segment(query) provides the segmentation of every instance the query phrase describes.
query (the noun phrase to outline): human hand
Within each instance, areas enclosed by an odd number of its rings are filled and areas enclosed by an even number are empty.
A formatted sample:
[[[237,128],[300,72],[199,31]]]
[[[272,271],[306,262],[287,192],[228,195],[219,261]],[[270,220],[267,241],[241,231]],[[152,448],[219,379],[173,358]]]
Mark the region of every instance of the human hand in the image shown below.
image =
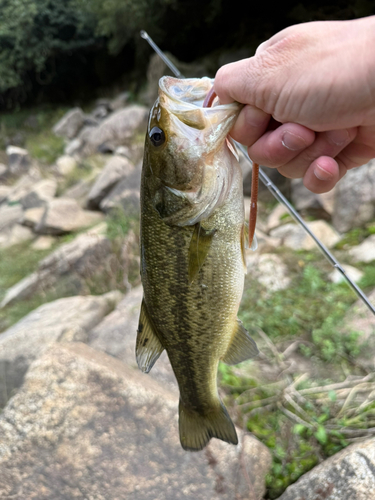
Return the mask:
[[[239,116],[230,134],[234,139],[247,146],[250,158],[257,163],[276,168],[286,177],[295,178],[303,177],[305,186],[312,191],[318,193],[329,191],[349,169],[360,166],[375,157],[375,59],[372,54],[375,41],[375,15],[367,18],[349,21],[315,22],[292,26],[278,33],[259,47],[254,57],[223,66],[217,73],[214,86],[221,103],[236,101],[246,104]]]

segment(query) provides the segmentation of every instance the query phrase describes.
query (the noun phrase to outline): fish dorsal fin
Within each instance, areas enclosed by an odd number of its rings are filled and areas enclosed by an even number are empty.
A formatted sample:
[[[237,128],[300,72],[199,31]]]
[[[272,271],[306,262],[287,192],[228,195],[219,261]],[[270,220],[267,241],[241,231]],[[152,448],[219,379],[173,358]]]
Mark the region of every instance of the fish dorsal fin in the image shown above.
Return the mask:
[[[241,321],[237,319],[235,330],[233,335],[232,340],[225,355],[222,359],[223,362],[230,365],[234,365],[256,356],[260,353],[253,339],[249,335],[248,331],[244,327]]]
[[[137,333],[136,348],[136,357],[137,363],[142,372],[149,373],[149,372],[163,351],[164,348],[161,343],[150,320],[144,300],[142,300],[140,315]]]
[[[214,228],[214,230],[206,231],[198,222],[195,226],[192,238],[190,243],[189,250],[189,266],[188,271],[189,285],[194,280],[201,268],[206,258],[212,242],[213,237],[216,231]]]

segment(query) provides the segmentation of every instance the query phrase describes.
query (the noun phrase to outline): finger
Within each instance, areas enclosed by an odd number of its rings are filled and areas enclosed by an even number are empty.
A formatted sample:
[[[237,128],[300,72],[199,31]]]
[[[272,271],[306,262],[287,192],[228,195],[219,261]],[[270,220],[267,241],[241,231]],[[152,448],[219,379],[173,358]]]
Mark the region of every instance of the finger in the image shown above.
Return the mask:
[[[282,125],[275,129],[267,132],[254,144],[248,148],[248,153],[251,159],[255,162],[268,167],[280,167],[288,163],[296,157],[302,151],[312,145],[315,139],[315,133],[306,127],[296,124],[290,123]]]
[[[340,166],[336,160],[327,156],[323,156],[313,161],[307,169],[303,179],[303,182],[306,188],[313,192],[318,194],[327,192],[331,190],[342,176],[345,175],[346,171],[345,167]]]
[[[307,148],[290,161],[278,169],[281,174],[289,178],[302,178],[312,163],[318,158],[325,156],[334,158],[354,139],[357,132],[357,127],[349,129],[335,130],[326,132],[318,133],[314,142],[311,146]]]
[[[259,109],[248,105],[243,107],[230,133],[231,137],[240,143],[250,147],[253,144],[263,135],[266,130],[270,120],[270,115]]]
[[[235,101],[246,104],[252,104],[251,93],[252,95],[256,79],[254,73],[248,70],[252,65],[251,61],[255,58],[249,58],[225,65],[220,68],[216,74],[214,84],[215,92],[219,98],[221,104],[226,104]]]

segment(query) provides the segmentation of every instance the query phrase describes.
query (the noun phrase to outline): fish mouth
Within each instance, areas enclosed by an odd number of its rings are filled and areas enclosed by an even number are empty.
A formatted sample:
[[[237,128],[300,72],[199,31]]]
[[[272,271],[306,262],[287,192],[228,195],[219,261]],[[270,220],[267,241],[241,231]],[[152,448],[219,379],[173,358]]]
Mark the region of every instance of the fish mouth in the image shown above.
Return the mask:
[[[198,130],[202,130],[213,125],[226,118],[237,115],[242,106],[238,103],[234,103],[222,105],[217,102],[214,103],[213,107],[207,108],[202,107],[204,101],[208,93],[213,86],[214,80],[207,77],[202,78],[180,79],[168,76],[164,76],[159,81],[159,101],[161,106],[169,113],[175,116],[183,123],[188,126]]]

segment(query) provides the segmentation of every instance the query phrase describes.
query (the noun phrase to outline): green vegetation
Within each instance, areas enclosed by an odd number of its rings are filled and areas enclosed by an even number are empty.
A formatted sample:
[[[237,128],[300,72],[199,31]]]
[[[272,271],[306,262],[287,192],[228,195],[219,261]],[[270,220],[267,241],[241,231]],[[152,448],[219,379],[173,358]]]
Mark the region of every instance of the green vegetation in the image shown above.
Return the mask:
[[[270,449],[272,456],[272,466],[267,478],[267,499],[277,499],[289,485],[324,459],[336,453],[353,441],[371,434],[374,424],[375,404],[370,392],[375,389],[375,377],[373,373],[367,375],[357,357],[367,348],[360,339],[361,333],[345,330],[343,322],[345,314],[357,298],[346,284],[333,284],[326,278],[331,269],[317,252],[290,252],[285,249],[278,252],[283,254],[283,260],[288,263],[292,282],[288,289],[271,293],[248,274],[239,315],[257,342],[263,355],[261,360],[246,362],[235,367],[230,367],[223,364],[219,366],[220,385],[225,389],[226,403],[237,417],[237,424],[252,433]],[[375,263],[361,266],[365,274],[361,284],[365,289],[375,285]],[[286,348],[293,345],[295,354],[286,354]]]

